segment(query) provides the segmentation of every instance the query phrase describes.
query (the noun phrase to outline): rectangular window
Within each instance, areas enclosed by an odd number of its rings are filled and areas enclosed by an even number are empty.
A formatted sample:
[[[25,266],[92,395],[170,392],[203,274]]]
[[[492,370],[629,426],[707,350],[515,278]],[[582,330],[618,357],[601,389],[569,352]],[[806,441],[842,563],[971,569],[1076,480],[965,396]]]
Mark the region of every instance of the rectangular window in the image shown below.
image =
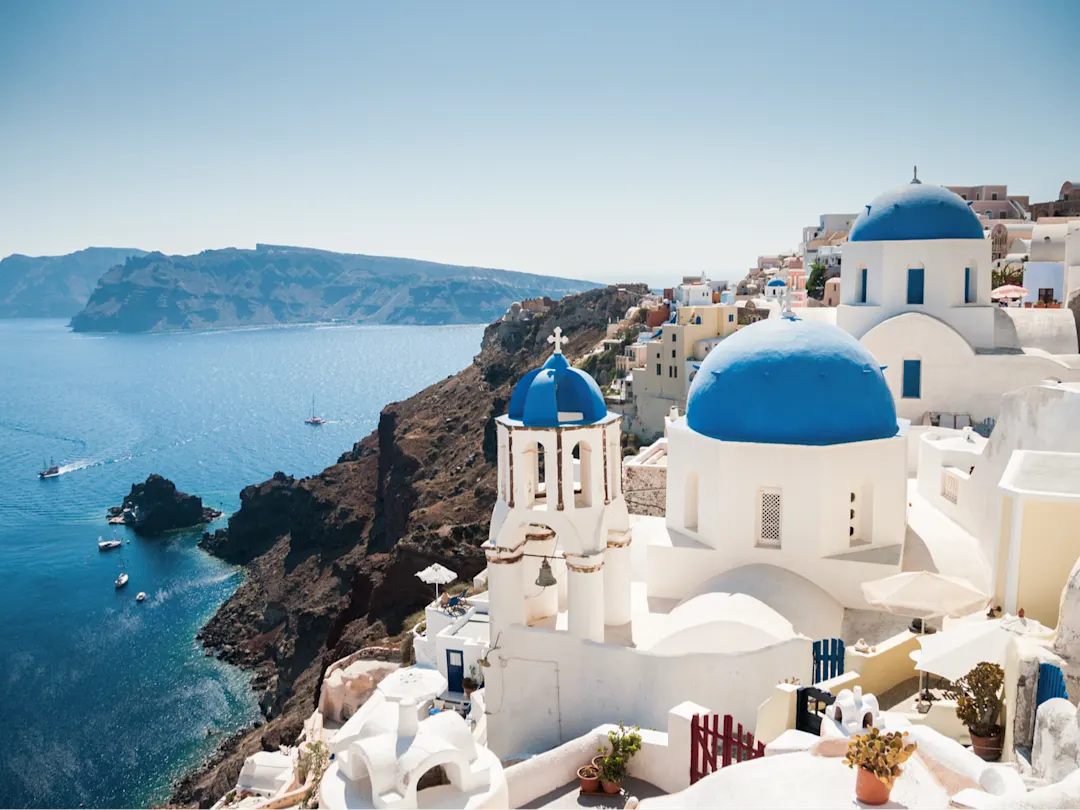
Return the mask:
[[[657,362],[656,367],[656,375],[659,376],[661,375],[661,364]]]
[[[917,399],[921,397],[921,360],[903,360],[902,398],[910,398]]]
[[[678,368],[677,366],[673,368],[674,372],[674,376],[677,380],[678,376]]]
[[[728,317],[728,323],[730,323],[734,322],[734,316],[733,314],[729,314]]]
[[[669,366],[668,369],[669,374],[669,378],[672,378],[672,367]]]
[[[910,268],[908,272],[908,279],[907,302],[910,305],[922,305],[924,302],[924,268]]]
[[[867,303],[868,272],[868,268],[861,268],[860,279],[859,303]]]
[[[672,342],[676,342],[677,338],[677,335],[673,333],[672,334]]]
[[[1052,288],[1039,288],[1038,293],[1038,300],[1044,304],[1050,304],[1055,302],[1054,289]]]
[[[964,297],[965,303],[972,303],[974,299],[971,282],[971,271],[970,267],[965,267]]]
[[[676,357],[676,351],[673,349],[671,352],[672,359],[675,359]]]
[[[995,201],[998,199],[998,196],[997,192],[992,192],[992,194],[991,199]]]
[[[757,545],[761,547],[780,548],[781,544],[781,494],[779,489],[763,489],[758,491],[758,538]]]

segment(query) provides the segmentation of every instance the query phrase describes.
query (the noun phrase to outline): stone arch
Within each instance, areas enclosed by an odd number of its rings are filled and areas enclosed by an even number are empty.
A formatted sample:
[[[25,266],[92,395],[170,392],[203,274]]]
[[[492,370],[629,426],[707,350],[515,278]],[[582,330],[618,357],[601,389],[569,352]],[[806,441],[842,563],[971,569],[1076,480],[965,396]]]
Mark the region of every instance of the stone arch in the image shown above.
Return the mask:
[[[574,484],[574,508],[587,508],[592,506],[595,495],[595,473],[597,460],[592,446],[588,440],[582,439],[576,442],[571,451],[573,458],[577,461],[579,470],[579,481]]]

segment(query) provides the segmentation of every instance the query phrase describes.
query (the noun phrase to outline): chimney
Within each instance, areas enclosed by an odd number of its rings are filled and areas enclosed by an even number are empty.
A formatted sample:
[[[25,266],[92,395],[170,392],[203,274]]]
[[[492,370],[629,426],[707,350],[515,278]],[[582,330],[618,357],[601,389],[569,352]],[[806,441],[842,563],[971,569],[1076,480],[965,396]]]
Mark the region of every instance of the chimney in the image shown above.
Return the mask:
[[[403,699],[399,702],[398,737],[411,737],[416,735],[419,725],[417,705],[414,699]]]

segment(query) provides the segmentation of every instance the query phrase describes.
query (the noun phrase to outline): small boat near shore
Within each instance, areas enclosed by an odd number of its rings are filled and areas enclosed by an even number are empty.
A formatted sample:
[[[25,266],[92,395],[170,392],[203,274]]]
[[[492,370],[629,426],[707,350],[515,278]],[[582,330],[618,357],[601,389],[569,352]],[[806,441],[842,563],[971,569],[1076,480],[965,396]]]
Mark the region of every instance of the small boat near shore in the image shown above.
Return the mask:
[[[123,544],[119,539],[103,540],[100,536],[97,543],[99,551],[106,551],[118,548]]]
[[[129,578],[128,574],[122,572],[116,579],[114,582],[115,587],[118,589],[124,587],[128,582]]]
[[[146,600],[147,596],[146,592],[139,592],[136,597],[136,602],[142,602]]]

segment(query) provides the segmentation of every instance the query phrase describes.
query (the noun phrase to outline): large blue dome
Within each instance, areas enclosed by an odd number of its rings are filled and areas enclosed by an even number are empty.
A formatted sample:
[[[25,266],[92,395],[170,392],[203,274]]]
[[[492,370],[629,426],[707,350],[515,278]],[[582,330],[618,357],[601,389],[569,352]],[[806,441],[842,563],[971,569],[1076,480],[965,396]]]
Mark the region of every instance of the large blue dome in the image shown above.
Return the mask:
[[[894,437],[898,429],[894,401],[881,369],[869,351],[849,334],[827,323],[774,317],[748,326],[722,341],[703,361],[689,391],[686,416],[689,427],[699,433],[719,440],[770,444],[829,445]]]
[[[608,413],[603,395],[594,379],[585,372],[571,367],[563,355],[557,351],[542,366],[525,374],[515,387],[508,406],[508,416],[530,427],[553,427],[562,424],[576,424],[597,422]],[[560,415],[575,414],[574,418],[561,419]]]
[[[958,195],[940,186],[927,184],[909,184],[880,195],[872,201],[854,222],[849,235],[849,241],[927,240],[937,239],[984,239],[983,227],[967,203]]]

